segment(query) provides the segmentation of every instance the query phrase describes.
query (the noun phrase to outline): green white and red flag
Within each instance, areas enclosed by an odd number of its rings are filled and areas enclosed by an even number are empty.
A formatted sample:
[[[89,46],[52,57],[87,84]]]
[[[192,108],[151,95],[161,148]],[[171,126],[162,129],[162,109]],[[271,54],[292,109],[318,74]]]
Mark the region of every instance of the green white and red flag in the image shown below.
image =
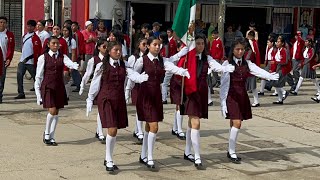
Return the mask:
[[[192,93],[197,91],[197,77],[196,72],[197,70],[196,53],[194,37],[194,28],[196,8],[196,0],[180,0],[178,6],[174,20],[172,28],[175,33],[181,40],[187,47],[188,45],[189,50],[188,54],[180,59],[177,65],[179,67],[183,67],[188,69],[190,75],[190,79],[186,78],[184,80],[184,92],[188,95]],[[193,26],[193,28],[189,27]]]

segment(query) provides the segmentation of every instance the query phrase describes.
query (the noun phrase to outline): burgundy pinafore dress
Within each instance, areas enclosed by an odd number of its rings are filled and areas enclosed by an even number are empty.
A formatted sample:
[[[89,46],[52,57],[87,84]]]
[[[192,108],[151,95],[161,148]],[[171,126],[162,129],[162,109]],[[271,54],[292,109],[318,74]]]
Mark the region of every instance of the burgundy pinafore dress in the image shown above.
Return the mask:
[[[227,119],[236,119],[245,120],[250,119],[252,118],[252,114],[250,100],[247,93],[246,84],[247,77],[249,76],[250,72],[246,61],[242,59],[242,64],[239,66],[234,63],[234,61],[232,62],[235,67],[235,71],[232,73],[230,73],[230,85],[226,102],[227,106],[228,113],[227,114]]]
[[[42,83],[40,88],[43,106],[43,108],[51,108],[56,107],[57,109],[64,108],[64,105],[67,105],[68,103],[66,92],[64,84],[64,79],[63,75],[64,67],[64,63],[63,61],[64,57],[62,53],[59,53],[58,57],[55,58],[50,56],[47,52],[44,55],[45,62],[44,69],[44,75]]]
[[[100,90],[97,96],[97,100],[98,110],[103,128],[117,128],[119,129],[128,127],[128,121],[126,105],[125,96],[123,88],[126,75],[126,71],[124,63],[121,60],[120,66],[115,67],[111,66],[109,62],[105,63],[106,65],[105,69],[102,75],[101,81]]]
[[[208,119],[208,91],[207,74],[209,65],[207,60],[207,56],[202,56],[203,59],[201,61],[197,56],[197,91],[191,94],[186,96],[185,107],[185,112],[182,112],[182,115],[187,115],[196,116],[196,117]]]
[[[163,110],[162,97],[161,92],[160,85],[163,81],[165,74],[164,66],[163,65],[163,61],[155,59],[152,62],[147,56],[143,56],[143,68],[142,72],[144,72],[149,75],[148,81],[141,83],[139,88],[136,106],[139,121],[154,122],[158,122],[162,121],[164,117],[163,114]]]

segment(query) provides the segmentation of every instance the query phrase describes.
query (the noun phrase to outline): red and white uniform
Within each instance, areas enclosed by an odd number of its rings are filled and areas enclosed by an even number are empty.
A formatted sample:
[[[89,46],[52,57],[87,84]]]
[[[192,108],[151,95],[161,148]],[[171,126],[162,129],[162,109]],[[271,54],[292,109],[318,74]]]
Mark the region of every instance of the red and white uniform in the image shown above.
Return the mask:
[[[302,60],[304,59],[303,55],[304,41],[301,37],[298,37],[298,38],[293,45],[293,47],[291,49],[291,53],[292,59],[298,60]]]
[[[220,38],[218,36],[218,38],[213,40],[210,52],[210,54],[212,57],[214,59],[219,61],[223,59],[224,51],[223,43],[222,42]]]
[[[31,33],[27,33],[23,36],[22,47],[22,54],[20,60],[20,62],[23,62],[25,58],[26,58],[33,54],[33,58],[26,62],[26,64],[34,64],[35,68],[36,67],[38,58],[40,56],[42,47],[41,46],[41,41],[39,37],[33,32]]]
[[[287,55],[286,48],[282,47],[283,48],[278,49],[276,53],[274,58],[275,64],[275,66],[272,66],[272,72],[276,72],[280,64],[280,68],[279,71],[281,71],[283,75],[285,75],[289,73],[287,70],[286,65],[287,67]]]
[[[2,67],[6,64],[4,63],[6,60],[10,60],[11,61],[13,57],[15,45],[14,36],[14,34],[6,29],[2,32],[0,32],[0,48],[1,52],[0,57],[0,76],[1,76],[3,72],[2,73],[3,68]]]

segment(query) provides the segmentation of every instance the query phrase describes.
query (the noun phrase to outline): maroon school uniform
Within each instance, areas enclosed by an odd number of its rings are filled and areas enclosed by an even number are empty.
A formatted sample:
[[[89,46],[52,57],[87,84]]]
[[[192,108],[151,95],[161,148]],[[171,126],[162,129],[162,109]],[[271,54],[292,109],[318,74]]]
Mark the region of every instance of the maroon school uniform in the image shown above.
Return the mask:
[[[100,63],[102,60],[98,57],[100,56],[93,56],[94,60],[93,58],[94,62],[93,71],[94,71],[98,63]],[[97,105],[97,97],[96,97],[93,102],[93,105]]]
[[[158,122],[163,120],[163,112],[162,97],[161,92],[160,85],[163,81],[164,75],[165,77],[165,72],[163,64],[160,60],[154,59],[152,62],[147,56],[143,56],[143,67],[142,71],[149,75],[148,81],[144,82],[140,84],[136,106],[139,121],[154,122]]]
[[[106,65],[105,69],[102,75],[101,81],[100,90],[97,96],[98,110],[103,128],[109,128],[116,127],[119,129],[128,127],[128,121],[126,105],[125,96],[123,89],[124,84],[126,76],[126,71],[125,66],[123,62],[120,63],[120,66],[116,67],[111,66],[109,61],[105,63]]]
[[[208,117],[208,93],[207,74],[209,65],[207,60],[207,56],[203,54],[200,61],[197,55],[197,91],[187,96],[185,103],[185,112],[181,112],[184,114],[182,115],[187,115],[196,116],[200,118],[204,118],[207,119]]]
[[[242,64],[239,66],[234,64],[236,70],[232,73],[230,73],[230,85],[226,102],[228,111],[227,116],[228,119],[237,119],[244,120],[251,119],[252,117],[251,106],[249,98],[247,93],[246,86],[246,81],[249,74],[249,69],[247,64],[245,60],[242,60]]]
[[[60,53],[57,58],[55,58],[51,57],[48,53],[45,53],[44,56],[45,61],[43,62],[45,63],[44,68],[44,75],[43,80],[41,84],[41,89],[40,87],[43,103],[43,107],[46,108],[51,108],[55,107],[58,109],[63,108],[65,107],[63,106],[68,104],[67,99],[66,92],[64,84],[63,72],[64,70],[64,60],[63,62],[64,56]]]
[[[173,76],[170,81],[170,95],[171,103],[173,104],[180,105],[181,101],[181,76],[179,76],[173,75]]]

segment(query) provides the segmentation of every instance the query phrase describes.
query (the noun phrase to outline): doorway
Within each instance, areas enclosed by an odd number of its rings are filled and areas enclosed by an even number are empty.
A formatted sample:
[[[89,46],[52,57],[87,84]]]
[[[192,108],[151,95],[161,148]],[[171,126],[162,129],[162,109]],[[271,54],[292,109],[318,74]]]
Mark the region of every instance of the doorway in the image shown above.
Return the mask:
[[[135,20],[135,25],[141,25],[144,23],[148,23],[151,27],[153,22],[158,22],[162,24],[165,22],[165,4],[157,4],[139,3],[132,3],[131,5],[133,9],[134,13],[133,19]]]

